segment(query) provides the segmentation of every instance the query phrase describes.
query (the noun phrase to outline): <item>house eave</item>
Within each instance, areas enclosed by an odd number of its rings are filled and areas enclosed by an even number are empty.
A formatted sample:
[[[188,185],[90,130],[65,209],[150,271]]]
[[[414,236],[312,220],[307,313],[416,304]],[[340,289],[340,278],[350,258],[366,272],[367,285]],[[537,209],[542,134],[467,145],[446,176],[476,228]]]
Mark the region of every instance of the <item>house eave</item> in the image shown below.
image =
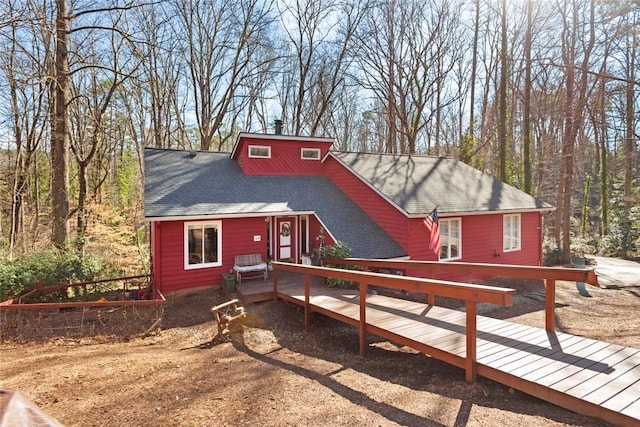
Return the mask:
[[[536,208],[514,209],[488,210],[490,211],[470,211],[450,212],[438,211],[438,216],[441,218],[453,217],[472,216],[503,214],[528,213],[534,212],[538,212],[542,214],[548,214],[553,212],[557,209],[554,207],[545,207],[543,208]],[[424,215],[418,215],[414,214],[407,217],[412,218],[424,218]]]
[[[397,204],[385,194],[378,189],[365,179],[353,169],[346,164],[340,159],[336,156],[329,152],[327,154],[327,158],[329,155],[341,165],[350,173],[368,187],[374,192],[386,201],[389,205],[393,207],[406,217],[409,218],[411,217],[406,210],[405,210]]]
[[[268,217],[293,216],[304,215],[315,215],[315,211],[282,211],[280,212],[232,213],[201,215],[191,215],[169,216],[151,216],[145,217],[145,221],[150,222],[184,221],[205,220],[211,220],[235,218],[245,218]]]
[[[312,137],[298,136],[275,134],[269,134],[255,133],[243,132],[238,135],[234,144],[230,157],[235,159],[237,148],[241,139],[246,138],[258,139],[262,140],[293,141],[303,141],[327,143],[333,145],[335,138]]]

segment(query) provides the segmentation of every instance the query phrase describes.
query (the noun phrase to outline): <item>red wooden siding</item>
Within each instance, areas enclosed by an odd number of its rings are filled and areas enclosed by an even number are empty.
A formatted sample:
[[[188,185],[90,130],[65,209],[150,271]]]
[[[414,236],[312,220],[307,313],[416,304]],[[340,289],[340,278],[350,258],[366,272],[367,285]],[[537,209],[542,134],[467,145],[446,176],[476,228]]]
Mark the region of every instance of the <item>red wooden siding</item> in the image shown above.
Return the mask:
[[[325,163],[327,176],[350,198],[393,238],[402,247],[408,251],[408,238],[409,230],[411,226],[408,222],[408,218],[386,200],[355,176],[332,157],[328,157]]]
[[[322,158],[330,148],[331,141],[303,140],[286,140],[266,139],[246,137],[240,140],[236,149],[235,157],[244,173],[248,175],[306,176],[315,176],[323,174]],[[271,146],[271,158],[249,158],[249,145]],[[320,160],[301,159],[301,148],[320,149]]]
[[[411,259],[416,260],[433,261],[437,261],[438,259],[433,250],[429,249],[429,233],[423,223],[423,218],[413,218],[408,220],[407,224],[408,240],[408,244],[407,251]]]
[[[471,216],[462,217],[463,262],[500,263],[498,264],[531,265],[535,266],[541,264],[540,256],[541,238],[539,226],[540,216],[538,212],[521,213],[521,249],[516,251],[503,252],[503,214]]]
[[[542,265],[541,254],[540,213],[536,212],[521,213],[521,249],[516,251],[503,252],[503,213],[460,217],[462,222],[462,259],[455,261],[468,262],[537,266]],[[438,279],[457,281],[469,281],[480,277],[461,274],[438,275]]]
[[[221,281],[221,274],[228,272],[232,269],[235,256],[241,254],[259,253],[266,262],[267,255],[266,224],[263,216],[254,218],[236,218],[222,219],[222,266],[218,267],[184,270],[184,221],[166,221],[156,223],[155,240],[155,247],[160,249],[155,251],[154,268],[154,279],[160,291],[167,293],[185,289],[203,286],[219,285]],[[260,236],[260,241],[254,241],[254,236]]]

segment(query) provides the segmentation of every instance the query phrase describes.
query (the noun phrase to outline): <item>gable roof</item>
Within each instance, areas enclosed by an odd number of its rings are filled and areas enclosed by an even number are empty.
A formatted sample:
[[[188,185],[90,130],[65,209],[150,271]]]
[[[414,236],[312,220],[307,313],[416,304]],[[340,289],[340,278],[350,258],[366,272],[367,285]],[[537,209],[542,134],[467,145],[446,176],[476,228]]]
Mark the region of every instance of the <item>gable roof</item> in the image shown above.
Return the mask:
[[[150,219],[177,219],[234,215],[241,214],[251,216],[297,213],[315,213],[335,238],[346,243],[355,257],[365,257],[388,258],[406,256],[406,251],[400,246],[333,183],[327,177],[311,176],[259,176],[243,174],[237,162],[230,157],[229,153],[195,152],[146,148],[145,153],[145,218]]]
[[[451,158],[419,156],[341,152],[331,152],[332,156],[352,171],[362,180],[411,217],[426,215],[437,206],[439,214],[459,214],[519,211],[546,211],[553,210],[552,206],[528,194],[462,162]]]

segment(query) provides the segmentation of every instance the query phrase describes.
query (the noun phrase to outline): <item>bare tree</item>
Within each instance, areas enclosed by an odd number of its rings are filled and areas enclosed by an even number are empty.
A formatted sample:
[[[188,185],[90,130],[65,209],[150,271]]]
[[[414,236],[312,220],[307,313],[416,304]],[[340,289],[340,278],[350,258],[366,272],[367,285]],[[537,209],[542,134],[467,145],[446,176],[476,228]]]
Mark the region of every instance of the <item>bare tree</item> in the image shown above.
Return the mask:
[[[143,144],[161,148],[193,148],[185,121],[188,98],[184,93],[187,87],[186,65],[182,62],[180,52],[184,47],[178,36],[181,32],[179,27],[172,26],[172,18],[175,14],[168,4],[160,5],[147,5],[135,10],[135,22],[140,40],[136,45],[140,56],[143,60],[140,74],[123,88],[127,95],[123,97],[123,105],[128,113],[131,135],[136,141],[140,151]]]
[[[595,0],[589,0],[585,3],[574,0],[570,6],[563,7],[560,11],[563,17],[562,40],[562,57],[565,76],[565,104],[563,141],[561,155],[561,170],[558,188],[557,207],[555,218],[555,233],[556,241],[560,243],[560,233],[562,236],[563,262],[569,262],[571,258],[571,207],[574,161],[574,151],[579,132],[583,124],[583,116],[589,91],[589,71],[592,51],[595,43]],[[587,7],[587,17],[585,21],[581,21],[581,7]]]
[[[332,105],[338,93],[342,91],[353,59],[350,54],[355,33],[369,9],[369,2],[333,2],[325,0],[297,0],[285,6],[281,14],[283,27],[290,53],[285,63],[292,65],[283,67],[281,71],[287,75],[286,84],[283,88],[287,93],[281,95],[284,123],[290,122],[288,127],[293,134],[298,135],[305,133],[315,136],[327,130],[333,111]]]
[[[103,143],[107,136],[107,111],[118,88],[128,79],[138,66],[139,61],[125,50],[128,45],[126,38],[121,37],[121,32],[109,30],[106,38],[101,31],[95,31],[88,36],[89,40],[99,37],[109,40],[108,44],[95,41],[83,48],[78,46],[81,62],[75,63],[76,68],[85,72],[73,74],[72,89],[73,97],[70,101],[72,137],[70,147],[78,168],[77,239],[78,249],[83,250],[87,223],[87,199],[89,192],[88,171],[97,154],[104,148]],[[117,28],[122,18],[122,11],[113,11],[115,21],[110,24],[110,28]],[[108,62],[102,64],[99,58],[104,55]],[[99,20],[104,22],[105,18],[103,13]],[[104,45],[104,51],[96,49]]]
[[[273,1],[249,0],[240,2],[218,1],[207,3],[191,0],[176,0],[175,6],[186,38],[184,52],[190,78],[201,150],[209,150],[217,134],[219,148],[230,135],[230,128],[222,133],[226,118],[238,116],[245,102],[238,102],[238,98],[248,99],[241,89],[248,78],[260,70],[262,63],[273,59],[256,56],[265,52],[260,47],[265,40],[269,40],[270,29],[275,20],[272,11]]]
[[[25,209],[28,207],[31,184],[37,185],[37,176],[33,176],[32,171],[36,159],[37,151],[42,145],[48,129],[47,125],[48,89],[46,78],[52,59],[52,52],[49,48],[51,32],[47,30],[48,24],[43,16],[23,3],[7,2],[5,12],[10,16],[23,16],[29,14],[36,17],[32,22],[16,19],[12,20],[0,29],[0,44],[3,48],[0,57],[0,70],[5,76],[9,93],[11,122],[15,144],[14,161],[12,167],[12,173],[8,174],[11,185],[11,224],[9,232],[9,258],[13,258],[14,250],[24,232]],[[39,206],[35,202],[34,227],[39,223]],[[26,8],[22,10],[18,9],[19,5]]]
[[[625,40],[625,76],[627,81],[625,87],[625,112],[624,116],[625,128],[625,189],[624,214],[627,218],[630,216],[634,198],[632,190],[632,183],[634,180],[634,165],[637,165],[636,156],[636,141],[640,138],[636,132],[636,113],[635,108],[636,104],[635,100],[636,96],[636,68],[640,62],[638,59],[638,27],[640,24],[640,7],[627,13],[625,17],[626,23],[625,27],[627,28]]]
[[[454,2],[435,2],[425,6],[421,1],[386,2],[369,13],[358,35],[358,48],[355,52],[359,58],[359,73],[361,77],[361,85],[386,107],[387,125],[386,152],[416,153],[419,138],[425,138],[427,149],[429,134],[437,141],[441,135],[439,117],[443,108],[456,100],[457,93],[445,93],[448,78],[453,78],[452,71],[458,60],[459,51],[454,48],[458,40],[456,30],[459,26],[457,9],[461,6]],[[396,133],[400,136],[398,141]]]

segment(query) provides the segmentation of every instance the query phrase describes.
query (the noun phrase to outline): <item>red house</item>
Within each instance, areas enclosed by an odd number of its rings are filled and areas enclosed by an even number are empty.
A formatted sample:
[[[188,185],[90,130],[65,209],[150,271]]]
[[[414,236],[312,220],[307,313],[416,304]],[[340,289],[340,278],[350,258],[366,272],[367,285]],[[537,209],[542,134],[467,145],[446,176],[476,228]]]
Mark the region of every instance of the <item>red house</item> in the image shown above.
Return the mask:
[[[231,153],[145,149],[145,217],[150,223],[154,281],[159,290],[166,292],[220,283],[222,274],[233,269],[235,255],[258,253],[265,259],[300,262],[320,247],[342,241],[349,247],[353,257],[502,263],[540,266],[542,259],[542,216],[554,208],[465,164],[451,158],[342,152],[330,151],[333,139],[244,133],[239,135]],[[423,221],[436,207],[439,220],[439,248],[430,248],[431,237]]]

